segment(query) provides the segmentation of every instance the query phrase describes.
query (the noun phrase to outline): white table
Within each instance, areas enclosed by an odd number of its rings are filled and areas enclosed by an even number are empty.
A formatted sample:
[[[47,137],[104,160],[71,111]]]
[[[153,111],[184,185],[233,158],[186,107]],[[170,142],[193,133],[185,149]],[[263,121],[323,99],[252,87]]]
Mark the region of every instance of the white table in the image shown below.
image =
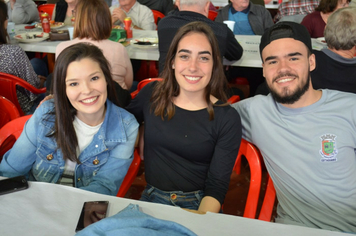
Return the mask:
[[[266,4],[265,3],[265,8],[268,9],[278,9],[278,8],[280,4],[278,3],[274,4],[272,0],[270,3]]]
[[[189,212],[176,207],[150,203],[93,193],[75,188],[54,184],[35,182],[29,182],[29,189],[0,196],[0,235],[7,236],[18,236],[22,235],[31,236],[45,235],[58,236],[70,236],[74,235],[75,228],[79,217],[82,206],[85,201],[96,201],[105,200],[109,201],[109,208],[108,215],[111,216],[123,209],[131,203],[138,204],[143,212],[157,218],[176,222],[183,225],[199,235],[211,236],[222,235],[226,236],[231,235],[275,236],[277,235],[300,236],[310,235],[317,236],[346,236],[347,234],[329,231],[296,226],[278,224],[223,214],[209,213],[202,215]]]
[[[240,60],[234,61],[229,61],[224,58],[223,64],[227,65],[245,67],[250,67],[261,68],[262,64],[259,52],[259,45],[261,36],[255,35],[234,35],[244,50],[243,56]],[[51,53],[55,53],[56,47],[61,41],[43,41],[45,42],[33,43],[20,43],[19,45],[24,51],[35,52]],[[126,47],[128,54],[131,59],[146,60],[151,60],[158,61],[159,57],[159,52],[157,48],[151,49],[139,49],[131,45]],[[157,31],[153,30],[133,30],[133,38],[150,37],[157,37]],[[16,33],[20,33],[25,32],[24,25],[16,25]],[[313,48],[319,50],[324,47],[318,43],[313,38]]]

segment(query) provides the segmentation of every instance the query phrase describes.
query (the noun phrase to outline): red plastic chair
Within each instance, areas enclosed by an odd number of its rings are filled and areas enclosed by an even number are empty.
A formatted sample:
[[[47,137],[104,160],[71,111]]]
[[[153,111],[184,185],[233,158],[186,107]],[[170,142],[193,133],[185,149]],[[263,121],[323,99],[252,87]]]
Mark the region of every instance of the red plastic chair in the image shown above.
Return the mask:
[[[267,178],[267,185],[265,194],[264,198],[258,219],[260,220],[267,221],[271,221],[273,210],[276,199],[276,192],[274,188],[273,182],[271,178],[268,173]]]
[[[164,79],[161,78],[147,78],[149,79],[145,79],[139,82],[137,87],[137,91],[136,89],[135,91],[131,93],[131,97],[134,98],[143,87],[149,83],[155,81],[160,81]]]
[[[235,103],[239,101],[240,101],[240,96],[238,95],[234,95],[232,96],[228,99],[228,103],[231,104]]]
[[[39,14],[41,15],[41,13],[45,12],[49,14],[50,18],[52,18],[52,16],[55,6],[55,4],[41,4],[43,5],[39,5],[38,8],[37,6]]]
[[[46,92],[46,88],[44,88],[38,89],[33,86],[24,80],[16,76],[1,72],[0,73],[0,95],[5,97],[11,101],[16,107],[22,117],[24,114],[18,101],[16,90],[16,86],[20,86],[26,89],[35,94],[39,94],[44,93]]]
[[[165,17],[165,15],[159,11],[155,10],[152,10],[152,14],[153,12],[154,19],[156,26],[158,25],[158,21],[161,19]]]
[[[3,155],[10,149],[21,134],[23,129],[26,122],[32,115],[26,115],[28,116],[24,116],[11,120],[0,129],[0,162],[1,160]]]
[[[244,212],[243,217],[255,219],[256,215],[259,197],[261,186],[262,179],[262,175],[261,158],[260,153],[255,146],[244,139],[242,139],[241,142],[239,152],[233,169],[235,172],[240,170],[240,166],[236,165],[240,160],[242,156],[245,156],[249,164],[250,168],[250,184],[246,203]]]
[[[0,96],[0,128],[10,121],[19,117],[20,117],[20,114],[18,110],[14,104],[9,100],[4,97]]]
[[[208,17],[210,20],[214,21],[218,14],[219,13],[215,11],[209,10]]]
[[[252,218],[256,218],[256,214],[260,192],[262,180],[262,172],[263,158],[258,148],[251,143],[243,139],[242,138],[238,156],[235,163],[234,170],[235,172],[240,171],[241,159],[241,155],[244,155],[248,161],[250,168],[250,184],[246,203],[244,212],[243,217]],[[276,192],[271,177],[267,173],[267,184],[265,192],[263,196],[263,200],[261,208],[257,219],[270,222],[272,219],[272,215],[276,199]]]
[[[134,153],[134,158],[123,181],[117,194],[117,197],[125,197],[126,194],[133,182],[137,175],[141,161],[141,160],[140,156],[138,152],[138,148],[135,148]]]

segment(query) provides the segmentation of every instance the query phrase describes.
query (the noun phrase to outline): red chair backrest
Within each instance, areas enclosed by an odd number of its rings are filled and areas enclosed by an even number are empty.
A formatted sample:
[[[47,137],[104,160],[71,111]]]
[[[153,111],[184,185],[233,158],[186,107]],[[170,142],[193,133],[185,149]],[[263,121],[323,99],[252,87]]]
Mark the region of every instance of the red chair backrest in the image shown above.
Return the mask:
[[[249,218],[256,218],[256,214],[259,197],[262,186],[262,172],[263,158],[260,152],[257,147],[242,138],[238,156],[236,160],[235,165],[233,170],[238,174],[240,173],[241,165],[241,155],[244,155],[248,161],[250,168],[251,177],[250,178],[250,185],[247,198],[245,209],[243,216]],[[276,199],[276,192],[272,180],[268,173],[266,180],[267,184],[265,192],[263,196],[263,200],[261,208],[259,214],[258,219],[265,221],[271,221],[275,203]]]
[[[242,156],[245,156],[249,164],[250,168],[250,184],[247,199],[243,216],[244,217],[255,219],[256,218],[256,214],[261,186],[262,179],[262,175],[261,158],[260,153],[255,146],[244,139],[242,139],[241,142],[239,152],[236,160],[235,165],[233,170],[236,171],[237,169],[240,170],[240,166],[238,164]]]
[[[165,15],[159,11],[155,10],[152,10],[153,16],[154,16],[154,20],[157,27],[159,19],[161,19],[165,17]]]
[[[267,185],[265,194],[264,198],[260,212],[258,219],[260,220],[267,221],[271,221],[273,211],[276,199],[276,192],[274,188],[273,182],[268,173],[267,176]]]
[[[23,129],[26,122],[31,116],[32,115],[26,115],[28,116],[24,116],[11,120],[0,129],[0,158],[10,149],[21,134]]]
[[[52,18],[52,16],[55,6],[55,4],[42,4],[37,7],[38,9],[39,14],[41,15],[41,13],[45,12],[49,14],[50,18]]]
[[[215,11],[209,10],[208,17],[210,20],[214,21],[218,14],[219,13]]]
[[[20,113],[21,116],[25,115],[24,114],[18,101],[16,90],[16,86],[20,86],[26,89],[35,94],[45,93],[46,92],[46,88],[44,88],[38,89],[33,86],[24,80],[16,76],[9,74],[1,72],[0,73],[0,95],[3,96],[12,102],[16,107]]]
[[[137,90],[131,93],[131,97],[134,98],[143,87],[149,83],[155,81],[160,81],[164,79],[161,78],[147,78],[149,79],[145,79],[139,82],[137,88]]]
[[[125,197],[126,194],[133,182],[136,177],[140,166],[141,160],[140,156],[138,152],[138,148],[136,148],[135,147],[133,160],[124,179],[117,194],[117,197]]]
[[[4,97],[0,96],[0,128],[4,126],[5,124],[14,119],[20,117],[20,114],[18,110],[14,104],[9,100]]]
[[[237,102],[240,101],[240,96],[238,95],[234,95],[232,96],[228,99],[228,103],[232,104]]]

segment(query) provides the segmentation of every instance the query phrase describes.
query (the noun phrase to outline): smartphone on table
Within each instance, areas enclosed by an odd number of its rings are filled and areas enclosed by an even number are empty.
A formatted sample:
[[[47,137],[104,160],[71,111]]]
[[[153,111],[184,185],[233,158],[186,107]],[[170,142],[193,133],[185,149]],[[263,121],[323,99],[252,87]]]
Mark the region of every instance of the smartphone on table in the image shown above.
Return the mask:
[[[26,189],[28,188],[28,183],[25,177],[26,176],[16,176],[18,177],[14,177],[0,180],[0,195],[14,192]]]
[[[105,218],[107,213],[109,201],[89,201],[88,202],[84,202],[80,216],[78,222],[76,229],[76,232],[81,230],[89,225],[98,221]]]

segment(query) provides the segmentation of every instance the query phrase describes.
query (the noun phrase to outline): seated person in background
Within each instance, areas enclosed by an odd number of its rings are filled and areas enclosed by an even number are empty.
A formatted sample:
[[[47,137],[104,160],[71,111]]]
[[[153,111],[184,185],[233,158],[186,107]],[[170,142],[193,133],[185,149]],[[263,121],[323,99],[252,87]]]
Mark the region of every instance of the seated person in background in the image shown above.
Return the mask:
[[[226,20],[236,21],[235,22],[233,33],[236,35],[262,35],[266,29],[270,27],[274,24],[270,13],[265,7],[261,5],[257,5],[248,0],[230,0],[231,2],[230,4],[221,9],[219,9],[219,13],[215,19],[216,22],[222,22]]]
[[[209,0],[176,0],[176,4],[179,9],[170,15],[165,17],[159,22],[158,26],[159,50],[160,54],[159,63],[159,72],[162,72],[168,51],[173,38],[180,27],[194,21],[202,21],[209,25],[212,29],[218,41],[220,52],[220,61],[224,57],[229,60],[237,60],[241,58],[243,50],[240,44],[238,43],[233,34],[226,25],[222,23],[214,22],[207,18],[209,10]]]
[[[277,217],[275,222],[345,232],[356,232],[356,138],[356,95],[332,90],[313,90],[310,73],[315,67],[315,56],[311,53],[312,49],[310,35],[304,26],[294,22],[280,22],[269,29],[261,38],[260,51],[263,64],[263,72],[268,86],[271,92],[268,96],[256,96],[231,105],[240,113],[243,130],[243,138],[253,143],[260,149],[269,174],[273,181],[278,200]]]
[[[315,11],[311,13],[304,17],[301,23],[303,25],[306,27],[311,37],[311,38],[315,38],[324,37],[324,31],[327,21],[328,17],[336,10],[340,8],[347,7],[350,1],[351,0],[321,0],[318,6],[315,10]]]
[[[1,0],[0,3],[0,70],[1,72],[11,74],[20,78],[37,88],[42,88],[45,81],[45,77],[37,76],[27,56],[20,46],[16,45],[12,45],[8,44],[7,23],[8,23],[7,6],[5,2]],[[32,114],[38,104],[42,98],[38,95],[34,94],[27,90],[23,88],[18,88],[17,91],[18,100],[22,110],[26,114]]]
[[[206,212],[219,212],[229,185],[230,178],[241,140],[241,130],[239,114],[226,103],[227,99],[224,90],[226,86],[226,81],[221,62],[218,44],[213,32],[207,24],[197,21],[185,25],[179,29],[173,40],[166,58],[166,62],[162,75],[163,81],[150,83],[143,88],[127,108],[129,112],[133,113],[140,123],[144,122],[144,144],[145,176],[148,183],[140,200],[171,205]]]
[[[156,10],[166,15],[171,11],[173,10],[173,1],[171,0],[137,0],[139,3],[148,7],[153,10]]]
[[[117,82],[122,88],[128,90],[131,88],[133,81],[133,73],[130,59],[124,46],[120,43],[109,40],[111,34],[112,26],[111,18],[109,8],[103,0],[84,0],[77,3],[76,16],[73,35],[74,39],[70,41],[66,41],[59,44],[56,49],[56,57],[68,46],[82,42],[87,42],[95,45],[101,49],[104,55],[110,64],[111,71],[113,80]]]
[[[124,19],[127,17],[131,17],[133,29],[154,30],[156,29],[156,23],[155,25],[153,14],[150,8],[141,4],[135,0],[119,0],[119,5],[114,5],[110,7],[110,10],[112,19],[112,23],[116,25],[121,25],[124,29]]]
[[[300,23],[305,16],[310,13],[314,12],[315,8],[319,5],[320,0],[288,0],[290,1],[280,3],[279,5],[277,14],[274,17],[274,22],[283,21],[291,21],[295,22]]]
[[[348,8],[343,8],[336,11],[329,17],[324,33],[328,48],[320,51],[312,50],[316,58],[316,68],[311,72],[312,78],[312,82],[314,89],[331,89],[348,92],[356,93],[356,12],[356,7],[346,7]]]
[[[24,24],[29,23],[40,20],[39,16],[39,12],[38,12],[36,3],[32,0],[9,0],[7,3],[9,22],[13,22],[17,24]]]
[[[79,0],[59,0],[56,4],[52,14],[52,20],[55,20],[55,22],[63,22],[68,26],[72,26],[72,17],[75,17],[75,12],[76,6]]]
[[[11,177],[21,175],[27,175],[29,180],[53,183],[57,183],[103,194],[116,195],[121,184],[133,159],[133,152],[138,128],[138,124],[134,117],[125,110],[115,105],[117,100],[113,85],[109,65],[101,51],[96,46],[83,43],[79,43],[66,48],[57,59],[54,71],[54,99],[45,101],[36,111],[26,124],[21,135],[12,148],[4,156],[0,166],[0,176]]]

